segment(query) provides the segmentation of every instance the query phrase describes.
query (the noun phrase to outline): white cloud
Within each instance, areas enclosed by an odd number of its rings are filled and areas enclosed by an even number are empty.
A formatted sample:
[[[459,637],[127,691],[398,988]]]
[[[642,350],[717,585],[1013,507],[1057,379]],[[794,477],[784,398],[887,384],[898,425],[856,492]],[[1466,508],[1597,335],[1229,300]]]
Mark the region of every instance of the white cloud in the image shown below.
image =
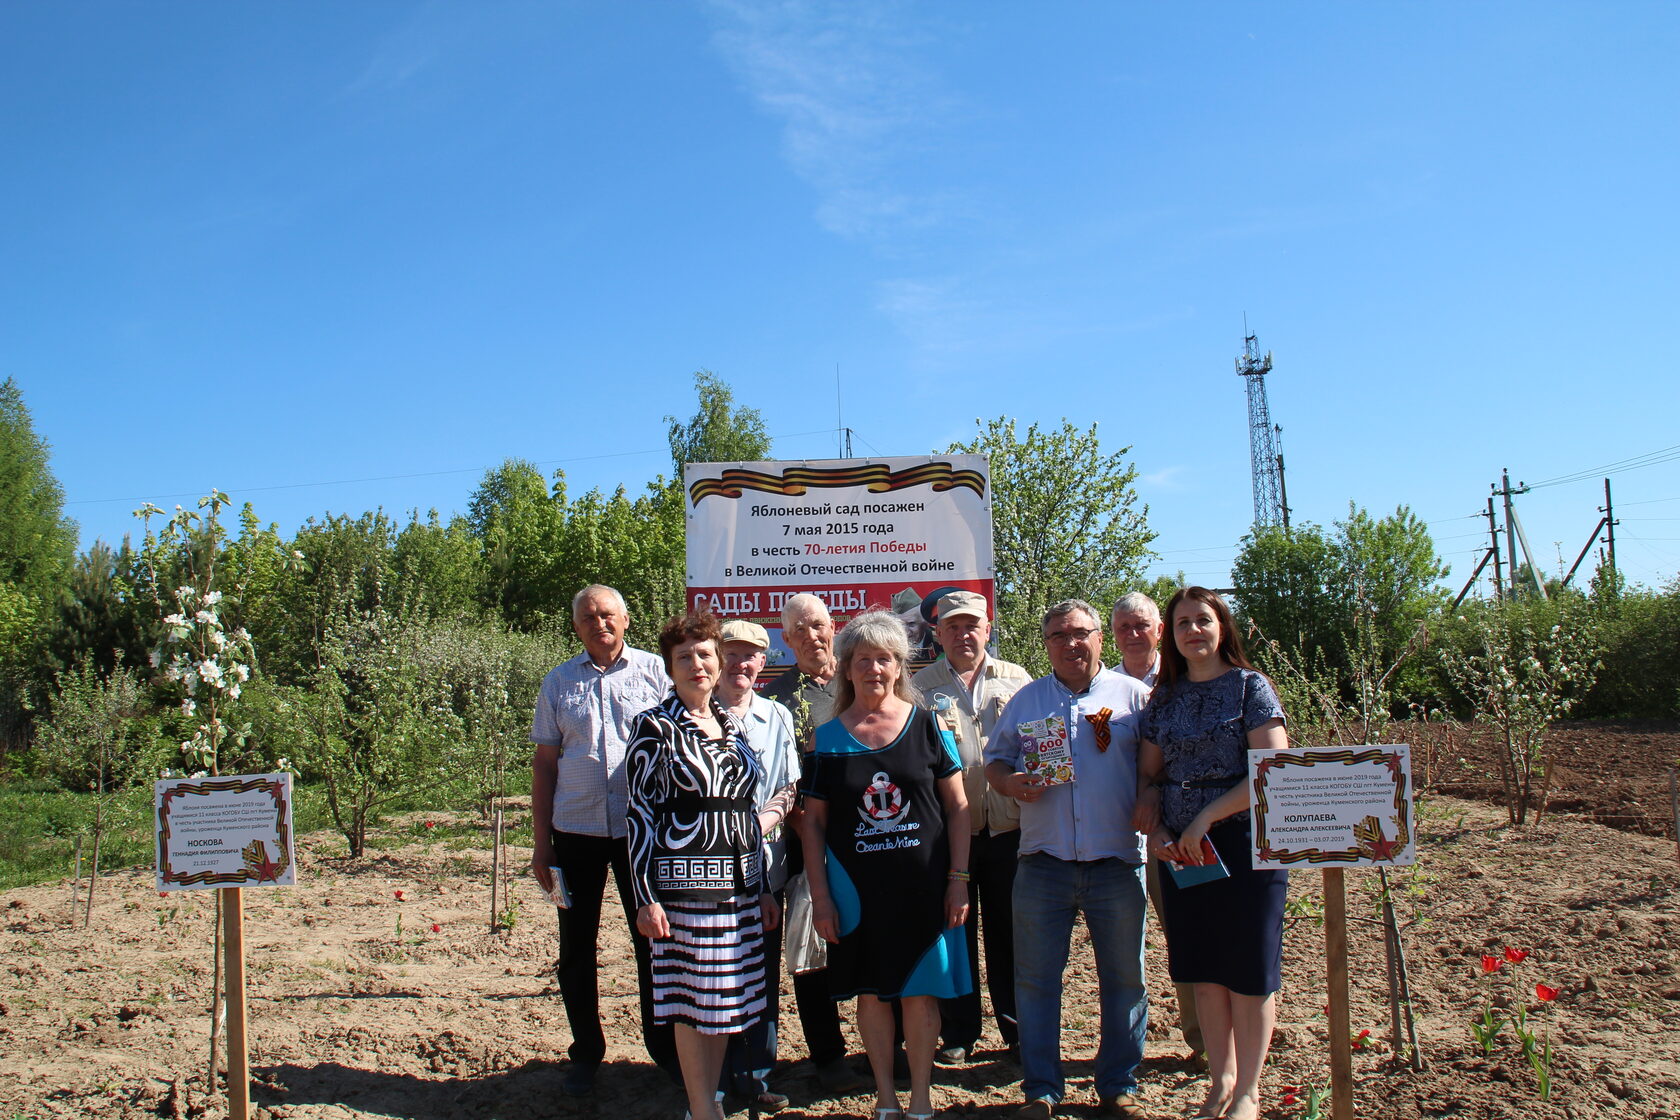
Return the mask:
[[[403,86],[433,63],[439,55],[441,44],[440,12],[435,3],[424,7],[380,39],[362,72],[345,87],[345,95],[387,92]]]
[[[1186,468],[1174,465],[1165,467],[1159,470],[1141,475],[1139,481],[1147,487],[1169,490],[1181,490],[1185,488],[1181,480]]]
[[[985,305],[964,294],[958,281],[952,278],[923,279],[902,278],[881,281],[877,286],[876,306],[912,345],[922,358],[937,361],[954,357],[968,350],[980,340],[977,320],[985,316]]]
[[[758,3],[741,0],[711,0],[718,25],[712,40],[763,111],[783,122],[783,147],[788,163],[818,194],[816,217],[823,227],[842,236],[871,238],[938,223],[953,200],[943,194],[908,190],[894,165],[914,158],[950,113],[950,100],[912,55],[916,42],[899,17],[908,10],[900,4],[873,2],[815,3],[804,0]]]

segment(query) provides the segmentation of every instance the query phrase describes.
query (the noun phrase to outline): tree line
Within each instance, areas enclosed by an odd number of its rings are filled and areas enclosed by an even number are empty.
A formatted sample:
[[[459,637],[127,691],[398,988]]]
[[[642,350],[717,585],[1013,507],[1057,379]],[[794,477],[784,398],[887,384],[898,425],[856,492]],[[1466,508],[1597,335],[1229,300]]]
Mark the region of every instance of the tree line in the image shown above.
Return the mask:
[[[650,645],[659,623],[684,608],[684,463],[769,459],[772,445],[761,416],[710,371],[696,373],[694,414],[665,418],[671,468],[638,490],[571,492],[565,474],[513,458],[486,472],[462,515],[322,514],[287,536],[219,494],[171,518],[156,510],[139,538],[76,550],[76,530],[15,382],[0,387],[0,771],[103,794],[168,769],[266,770],[284,764],[321,789],[334,823],[358,853],[381,808],[422,791],[485,811],[527,781],[529,714],[543,674],[579,649],[568,616],[572,593],[597,580],[621,589],[631,609],[633,644]],[[1575,714],[1674,716],[1680,687],[1680,589],[1627,589],[1602,572],[1586,594],[1566,591],[1546,602],[1449,607],[1444,566],[1424,525],[1405,507],[1379,518],[1351,505],[1346,520],[1250,534],[1233,569],[1235,599],[1265,668],[1309,681],[1337,704],[1378,704],[1394,716],[1420,705],[1471,714],[1489,698],[1450,664],[1453,650],[1467,656],[1488,632],[1487,612],[1522,613],[1536,635],[1561,622],[1590,634],[1595,672]],[[1178,581],[1143,579],[1154,540],[1127,447],[1105,445],[1094,426],[1026,424],[999,417],[944,451],[984,453],[991,463],[1000,654],[1045,672],[1037,620],[1050,602],[1076,595],[1104,609],[1125,591],[1144,588],[1164,603]]]

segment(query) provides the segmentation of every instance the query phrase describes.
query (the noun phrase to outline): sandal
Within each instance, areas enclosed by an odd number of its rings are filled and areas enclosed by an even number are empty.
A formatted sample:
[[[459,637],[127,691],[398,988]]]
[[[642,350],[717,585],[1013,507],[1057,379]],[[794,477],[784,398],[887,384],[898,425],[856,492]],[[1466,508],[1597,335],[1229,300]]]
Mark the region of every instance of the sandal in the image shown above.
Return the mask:
[[[902,1110],[896,1107],[889,1108],[877,1107],[874,1111],[875,1120],[897,1120],[902,1115]]]

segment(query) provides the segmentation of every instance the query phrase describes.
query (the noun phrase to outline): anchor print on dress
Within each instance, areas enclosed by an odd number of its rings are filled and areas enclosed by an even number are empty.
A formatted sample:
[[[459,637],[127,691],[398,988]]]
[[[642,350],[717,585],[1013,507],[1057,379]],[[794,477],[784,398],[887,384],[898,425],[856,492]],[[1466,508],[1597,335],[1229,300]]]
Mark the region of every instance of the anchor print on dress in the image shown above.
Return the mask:
[[[885,772],[876,772],[870,784],[863,792],[858,812],[863,824],[873,831],[882,833],[895,831],[908,813],[909,807],[904,798],[903,791],[893,783]]]

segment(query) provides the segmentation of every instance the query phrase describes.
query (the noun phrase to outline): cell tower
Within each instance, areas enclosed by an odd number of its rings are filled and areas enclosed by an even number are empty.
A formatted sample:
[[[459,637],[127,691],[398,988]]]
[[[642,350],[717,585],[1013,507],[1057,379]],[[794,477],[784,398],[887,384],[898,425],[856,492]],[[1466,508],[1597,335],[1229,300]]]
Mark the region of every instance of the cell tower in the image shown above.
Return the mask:
[[[1272,356],[1269,351],[1261,358],[1255,334],[1246,334],[1243,354],[1236,362],[1236,371],[1245,379],[1248,408],[1254,516],[1255,527],[1289,527],[1283,460],[1279,446],[1281,429],[1272,424],[1269,414],[1264,378],[1272,370]]]

